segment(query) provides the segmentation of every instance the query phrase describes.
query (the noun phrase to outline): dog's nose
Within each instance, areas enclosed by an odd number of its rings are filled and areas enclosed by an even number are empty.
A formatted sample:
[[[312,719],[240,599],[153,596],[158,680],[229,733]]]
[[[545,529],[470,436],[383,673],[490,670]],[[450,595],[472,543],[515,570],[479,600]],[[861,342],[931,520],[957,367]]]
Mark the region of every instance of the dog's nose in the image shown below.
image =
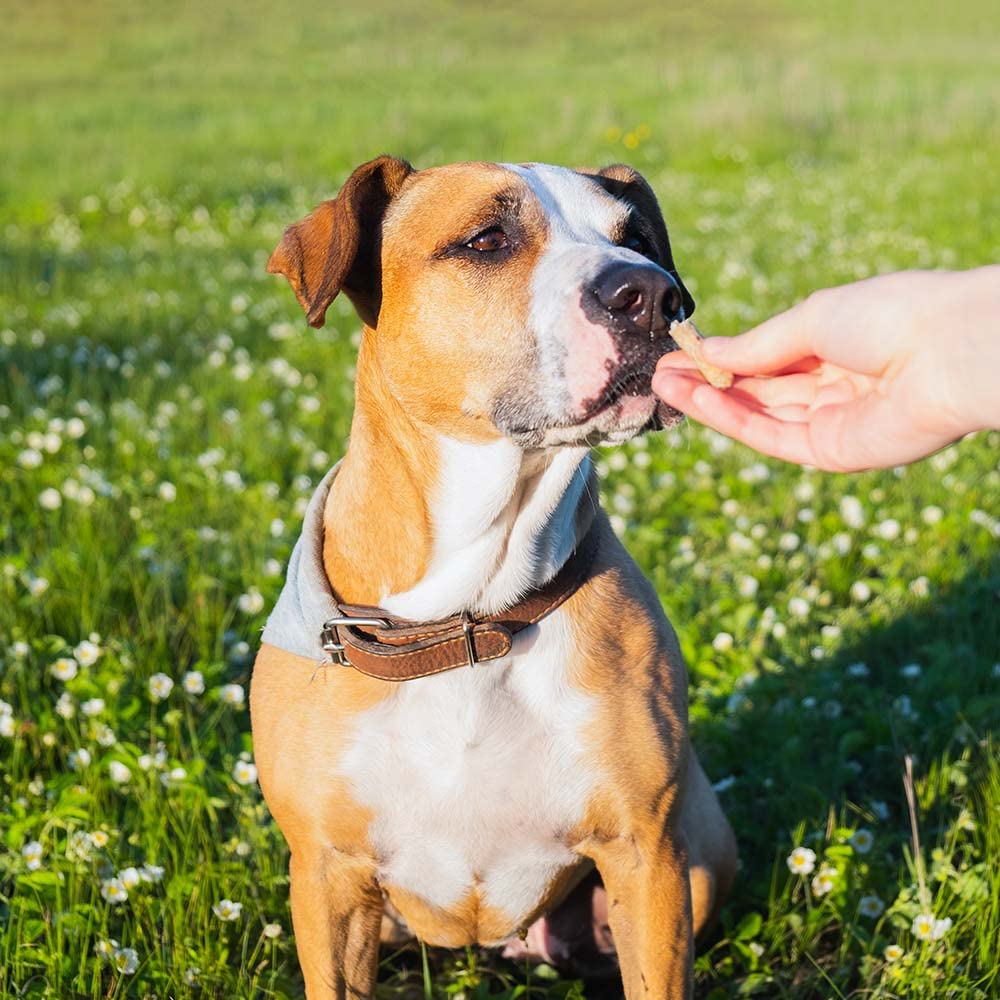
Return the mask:
[[[618,328],[623,332],[654,336],[666,332],[672,320],[678,318],[682,307],[682,297],[676,282],[669,274],[657,267],[626,264],[612,267],[598,275],[593,290],[598,303],[612,316]]]

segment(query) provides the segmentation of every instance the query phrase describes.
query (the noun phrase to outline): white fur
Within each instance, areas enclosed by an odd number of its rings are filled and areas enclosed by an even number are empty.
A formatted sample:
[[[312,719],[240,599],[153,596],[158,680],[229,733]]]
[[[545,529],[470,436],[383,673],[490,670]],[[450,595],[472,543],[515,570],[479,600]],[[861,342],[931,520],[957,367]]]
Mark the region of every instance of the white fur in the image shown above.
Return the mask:
[[[406,890],[441,908],[456,905],[475,889],[484,903],[509,915],[512,929],[529,916],[556,875],[577,860],[566,844],[566,834],[582,817],[592,786],[592,772],[583,763],[584,731],[592,715],[593,701],[567,682],[572,652],[571,624],[564,611],[557,610],[540,627],[520,633],[509,658],[399,685],[390,697],[357,718],[352,744],[342,763],[360,802],[372,809],[375,818],[370,831],[382,883]]]
[[[437,460],[440,473],[432,506],[434,540],[430,565],[424,577],[409,591],[384,597],[380,605],[396,615],[418,621],[445,617],[467,608],[490,614],[516,603],[525,592],[548,581],[558,571],[576,544],[574,515],[585,490],[591,467],[586,448],[569,448],[548,452],[526,452],[504,437],[490,444],[468,444],[440,435]]]

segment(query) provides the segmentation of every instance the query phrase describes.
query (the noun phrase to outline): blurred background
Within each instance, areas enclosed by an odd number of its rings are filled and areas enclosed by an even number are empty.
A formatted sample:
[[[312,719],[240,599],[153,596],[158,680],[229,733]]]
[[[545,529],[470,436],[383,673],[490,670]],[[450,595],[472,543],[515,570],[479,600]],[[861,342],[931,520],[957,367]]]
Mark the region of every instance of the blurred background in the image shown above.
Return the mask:
[[[360,325],[346,302],[336,302],[322,331],[309,330],[287,286],[263,268],[284,227],[336,192],[354,165],[387,151],[422,167],[468,158],[594,166],[625,161],[643,171],[660,197],[677,261],[706,333],[734,334],[822,286],[907,267],[968,267],[1000,260],[1000,10],[995,3],[710,1],[686,4],[369,2],[0,2],[0,718],[0,997],[289,997],[301,994],[287,909],[286,852],[257,792],[245,698],[254,651],[313,485],[346,447]],[[982,434],[909,469],[834,478],[764,460],[694,426],[597,455],[612,522],[655,585],[678,630],[691,671],[691,713],[700,751],[740,839],[744,870],[719,929],[698,960],[699,997],[996,996],[1000,905],[1000,772],[993,737],[1000,722],[999,434]],[[386,955],[384,994],[518,997],[524,989],[558,999],[593,994],[553,970],[527,971],[474,952]],[[904,752],[914,752],[925,865],[916,863],[900,776]],[[810,878],[790,871],[785,857],[803,845],[817,855]],[[948,927],[926,942],[915,920],[930,908]],[[129,898],[108,900],[114,878]]]

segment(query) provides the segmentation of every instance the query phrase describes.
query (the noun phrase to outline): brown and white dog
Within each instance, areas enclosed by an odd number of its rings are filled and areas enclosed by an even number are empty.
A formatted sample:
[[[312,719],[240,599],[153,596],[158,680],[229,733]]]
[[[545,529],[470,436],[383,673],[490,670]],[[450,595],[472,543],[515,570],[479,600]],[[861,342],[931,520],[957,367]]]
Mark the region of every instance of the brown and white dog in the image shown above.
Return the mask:
[[[277,640],[283,624],[270,622],[254,670],[251,699],[255,753],[264,796],[291,848],[291,912],[309,999],[373,996],[382,917],[388,908],[417,937],[433,946],[500,945],[524,933],[550,910],[595,866],[606,889],[608,916],[627,997],[685,998],[692,990],[693,937],[714,917],[735,873],[734,837],[688,739],[686,667],[655,593],[618,541],[597,503],[589,446],[619,442],[682,418],[653,397],[649,383],[658,357],[675,348],[667,333],[670,321],[694,307],[676,272],[661,211],[647,182],[627,166],[586,173],[552,166],[467,163],[417,171],[401,160],[383,157],[358,167],[339,194],[287,231],[268,268],[284,274],[316,327],[339,291],[348,294],[365,325],[357,364],[356,405],[349,448],[322,501],[319,570],[339,599],[417,622],[501,612],[553,578],[587,534],[596,533],[597,551],[585,582],[551,614],[517,634],[504,658],[395,684],[340,666],[319,668],[307,649]]]

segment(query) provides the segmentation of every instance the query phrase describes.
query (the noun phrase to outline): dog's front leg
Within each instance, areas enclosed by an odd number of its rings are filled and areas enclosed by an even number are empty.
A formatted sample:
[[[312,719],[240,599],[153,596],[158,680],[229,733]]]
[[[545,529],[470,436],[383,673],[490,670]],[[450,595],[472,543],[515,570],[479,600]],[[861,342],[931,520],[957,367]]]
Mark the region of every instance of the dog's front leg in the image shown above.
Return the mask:
[[[691,996],[694,952],[692,910],[686,847],[681,830],[672,828],[662,833],[658,830],[624,836],[586,846],[586,852],[594,861],[603,880],[607,894],[608,919],[619,960],[626,1000],[687,1000]]]
[[[383,903],[370,863],[333,852],[293,853],[291,860],[291,907],[298,954],[305,981],[307,1000],[348,1000],[373,997],[377,972],[379,942]]]

